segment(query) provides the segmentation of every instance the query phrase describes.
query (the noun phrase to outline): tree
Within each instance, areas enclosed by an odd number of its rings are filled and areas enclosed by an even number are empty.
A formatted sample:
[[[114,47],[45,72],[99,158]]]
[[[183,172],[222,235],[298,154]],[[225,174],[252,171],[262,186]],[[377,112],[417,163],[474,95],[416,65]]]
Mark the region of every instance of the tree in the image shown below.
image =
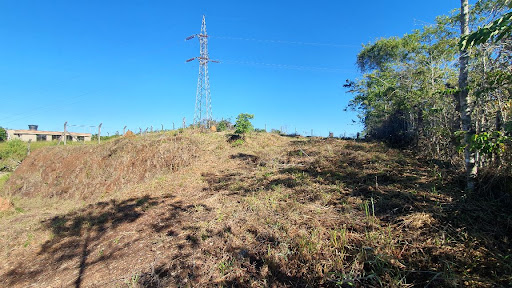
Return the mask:
[[[8,140],[7,139],[7,133],[5,129],[1,127],[0,128],[0,142]]]
[[[448,16],[438,16],[434,25],[429,25],[400,37],[382,38],[363,46],[357,57],[357,63],[362,76],[355,80],[347,80],[345,87],[354,95],[348,106],[358,112],[368,137],[398,146],[414,148],[425,157],[447,161],[466,171],[466,160],[469,159],[468,175],[474,180],[478,168],[507,171],[512,165],[510,159],[512,150],[510,138],[512,134],[512,72],[509,67],[512,56],[512,38],[510,34],[495,42],[488,41],[474,47],[459,45],[470,26],[474,27],[496,23],[502,27],[495,30],[504,31],[505,20],[497,20],[508,17],[506,0],[480,0],[470,9],[462,3],[463,9]],[[461,30],[462,37],[456,30],[467,27]],[[466,150],[462,156],[459,152]]]
[[[471,106],[470,108],[471,100],[469,95],[468,82],[468,73],[469,51],[465,48],[460,49],[459,64],[459,91],[460,115],[462,127],[462,131],[464,132],[464,159],[467,177],[466,188],[469,191],[474,190],[475,180],[478,168],[475,162],[475,153],[470,146],[470,142],[475,134],[474,126],[472,126],[471,113]],[[460,28],[462,37],[464,37],[469,34],[469,7],[468,0],[461,0]]]
[[[254,119],[254,115],[252,114],[240,113],[237,117],[235,125],[235,133],[238,134],[244,134],[254,130],[253,126],[249,119]]]
[[[461,49],[465,49],[473,47],[484,43],[491,39],[495,42],[497,42],[504,38],[505,36],[509,36],[512,32],[512,12],[510,12],[505,14],[501,17],[470,34],[463,35],[461,38],[460,45]],[[509,4],[509,8],[512,8],[512,3]]]

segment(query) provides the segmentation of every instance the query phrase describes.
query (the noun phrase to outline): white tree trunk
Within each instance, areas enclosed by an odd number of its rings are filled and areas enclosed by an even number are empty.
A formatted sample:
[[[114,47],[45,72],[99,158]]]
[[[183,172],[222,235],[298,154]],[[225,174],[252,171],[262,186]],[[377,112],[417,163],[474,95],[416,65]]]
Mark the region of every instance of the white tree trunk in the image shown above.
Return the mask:
[[[465,146],[464,156],[465,160],[465,165],[467,176],[466,189],[470,191],[474,190],[475,180],[477,173],[477,166],[475,162],[475,153],[471,151],[469,145],[471,137],[476,133],[472,126],[470,100],[468,88],[468,63],[469,57],[467,49],[465,48],[460,51],[460,55],[459,59],[460,63],[459,79],[460,99],[460,111],[462,127],[462,131],[465,132],[464,142]],[[469,34],[469,17],[468,0],[461,0],[461,15],[460,19],[461,23],[461,36]]]

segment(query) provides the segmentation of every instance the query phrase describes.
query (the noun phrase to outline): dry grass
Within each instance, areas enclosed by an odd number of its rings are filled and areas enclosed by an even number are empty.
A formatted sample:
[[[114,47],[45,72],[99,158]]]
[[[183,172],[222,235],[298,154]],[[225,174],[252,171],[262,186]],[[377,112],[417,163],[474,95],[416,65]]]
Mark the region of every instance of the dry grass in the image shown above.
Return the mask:
[[[94,199],[98,197],[103,197],[107,194],[127,187],[178,169],[189,164],[196,155],[197,146],[191,139],[170,133],[153,135],[137,138],[121,138],[99,145],[80,145],[60,147],[51,147],[34,151],[12,175],[4,188],[7,194],[17,195],[26,197],[35,196],[81,199]]]
[[[460,201],[457,175],[443,166],[421,160],[379,144],[329,139],[305,139],[258,133],[247,136],[243,145],[231,145],[225,133],[202,133],[187,129],[184,134],[158,134],[122,140],[91,147],[46,148],[26,159],[7,183],[9,193],[19,211],[0,217],[0,225],[10,228],[0,231],[0,248],[5,261],[0,264],[0,285],[22,287],[34,284],[40,286],[189,287],[221,286],[264,287],[351,287],[440,287],[465,286],[482,287],[511,286],[512,272],[510,256],[511,215],[504,207],[496,204],[493,211],[482,201],[473,201],[470,196]],[[56,179],[56,175],[65,175],[69,178]],[[95,177],[82,177],[89,172]],[[35,159],[45,159],[44,165]]]

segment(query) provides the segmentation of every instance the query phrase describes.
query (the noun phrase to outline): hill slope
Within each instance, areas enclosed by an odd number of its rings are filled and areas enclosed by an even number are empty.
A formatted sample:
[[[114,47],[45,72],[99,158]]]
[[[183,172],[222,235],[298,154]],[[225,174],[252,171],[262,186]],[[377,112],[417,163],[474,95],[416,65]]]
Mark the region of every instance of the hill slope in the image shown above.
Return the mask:
[[[2,193],[13,201],[17,210],[0,214],[0,251],[4,260],[0,264],[0,286],[23,287],[34,284],[41,287],[106,287],[247,286],[266,287],[363,286],[477,286],[510,285],[512,280],[509,237],[512,233],[509,216],[498,206],[492,211],[468,198],[463,204],[455,200],[460,193],[455,176],[447,169],[380,145],[333,139],[290,138],[264,133],[249,135],[243,145],[230,144],[223,133],[202,134],[186,130],[184,134],[167,133],[117,140],[96,146],[50,147],[33,152],[11,176]]]

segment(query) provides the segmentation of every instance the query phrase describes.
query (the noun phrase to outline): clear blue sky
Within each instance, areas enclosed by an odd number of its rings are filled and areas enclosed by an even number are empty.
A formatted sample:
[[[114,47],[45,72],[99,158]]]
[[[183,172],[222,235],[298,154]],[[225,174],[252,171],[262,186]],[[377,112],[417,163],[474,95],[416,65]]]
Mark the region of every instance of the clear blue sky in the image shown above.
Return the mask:
[[[61,131],[65,120],[71,125],[70,130],[78,132],[93,130],[102,121],[104,132],[115,133],[125,126],[137,132],[139,127],[170,128],[181,125],[183,116],[189,125],[193,119],[198,68],[198,62],[184,63],[200,53],[198,40],[184,41],[186,37],[200,32],[202,14],[206,15],[210,56],[223,62],[209,65],[213,115],[215,119],[234,118],[240,113],[255,113],[254,127],[269,129],[285,127],[288,133],[294,132],[327,136],[330,130],[336,135],[352,135],[362,129],[354,112],[343,112],[351,96],[345,93],[344,80],[359,77],[354,61],[361,45],[381,37],[400,36],[433,21],[436,15],[447,14],[460,5],[460,0],[400,1],[107,1],[50,1],[0,0],[0,126],[16,129],[26,129],[28,124],[38,124],[40,129]]]

